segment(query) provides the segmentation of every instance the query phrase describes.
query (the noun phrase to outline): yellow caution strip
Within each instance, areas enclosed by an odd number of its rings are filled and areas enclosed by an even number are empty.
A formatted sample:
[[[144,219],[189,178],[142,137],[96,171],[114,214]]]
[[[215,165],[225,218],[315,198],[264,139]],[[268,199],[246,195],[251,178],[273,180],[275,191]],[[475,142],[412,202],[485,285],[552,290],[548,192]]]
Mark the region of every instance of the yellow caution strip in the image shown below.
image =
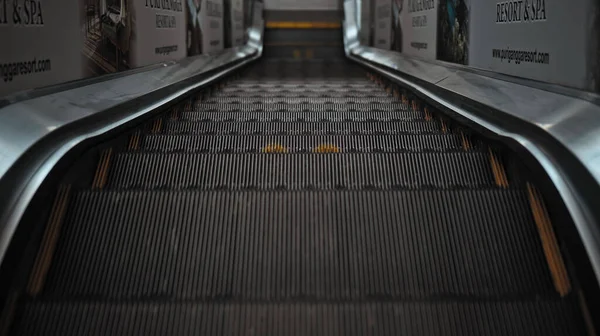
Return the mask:
[[[562,298],[570,292],[571,286],[565,265],[561,255],[557,240],[553,230],[551,222],[546,208],[540,193],[533,185],[527,182],[527,187],[530,204],[535,222],[539,233],[543,248],[552,277],[555,288]]]
[[[333,42],[268,42],[270,43],[265,43],[264,46],[277,47],[339,47],[343,45],[341,43]]]
[[[103,151],[100,158],[94,178],[92,185],[92,189],[101,189],[105,186],[107,178],[108,173],[108,169],[112,153],[112,148]]]
[[[469,151],[472,147],[472,145],[469,139],[464,133],[463,131],[460,131],[461,138],[462,142],[462,146],[465,151]]]
[[[413,112],[414,111],[418,111],[419,107],[419,105],[417,101],[415,100],[413,100],[411,105],[412,105]]]
[[[139,148],[140,138],[140,133],[138,132],[134,133],[130,136],[130,137],[128,149],[131,150],[136,150]]]
[[[495,152],[490,148],[489,149],[490,161],[495,180],[497,186],[504,188],[508,188],[509,184],[504,166],[502,162]]]
[[[338,146],[331,144],[321,144],[314,149],[313,152],[318,153],[337,153],[341,152],[340,148]]]
[[[38,295],[43,288],[46,276],[49,269],[58,239],[61,227],[67,207],[70,190],[70,185],[62,185],[59,189],[52,208],[50,215],[34,265],[30,277],[27,288],[27,293],[32,296]]]
[[[285,147],[279,144],[270,144],[266,146],[261,150],[261,151],[265,153],[287,153],[288,151],[289,150]]]
[[[162,131],[162,119],[160,118],[154,121],[152,128],[152,133],[158,133]]]
[[[267,21],[265,27],[268,29],[341,29],[341,22],[301,22],[279,21]]]
[[[314,56],[314,50],[309,48],[305,50],[305,58],[308,59],[312,59]]]
[[[448,128],[446,123],[444,119],[441,119],[441,125],[442,131],[443,133],[447,133],[448,132]]]
[[[433,119],[433,115],[432,114],[426,106],[424,109],[425,120],[427,121],[431,121]]]

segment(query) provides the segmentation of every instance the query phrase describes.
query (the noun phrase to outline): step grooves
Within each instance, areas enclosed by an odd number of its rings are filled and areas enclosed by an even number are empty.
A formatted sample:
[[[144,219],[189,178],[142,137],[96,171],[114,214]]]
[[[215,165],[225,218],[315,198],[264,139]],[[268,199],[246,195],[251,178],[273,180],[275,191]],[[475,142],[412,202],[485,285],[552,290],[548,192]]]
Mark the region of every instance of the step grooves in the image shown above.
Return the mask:
[[[321,122],[363,122],[367,121],[374,122],[402,121],[423,120],[422,114],[411,111],[396,111],[374,112],[367,114],[363,112],[290,112],[285,113],[279,112],[248,112],[241,114],[238,112],[227,112],[196,111],[192,112],[184,112],[180,114],[180,120],[185,121],[227,122]]]
[[[366,189],[466,188],[491,188],[496,186],[486,153],[469,152],[445,153],[288,153],[279,154],[259,153],[222,154],[152,153],[126,152],[119,153],[115,161],[113,170],[108,179],[108,188],[173,188],[230,189]],[[442,176],[430,167],[444,166],[447,172]],[[220,174],[213,173],[217,166]]]
[[[204,102],[194,105],[194,111],[211,112],[300,112],[360,112],[364,113],[381,112],[396,112],[407,111],[407,106],[400,103],[394,104],[379,104],[375,103],[371,104],[362,103],[348,104],[282,104],[278,103],[266,104],[239,104],[217,103],[209,103]],[[184,112],[190,112],[190,109],[185,109]]]
[[[209,304],[168,302],[118,303],[92,302],[59,302],[25,303],[21,318],[13,328],[17,334],[89,335],[93,334],[112,335],[128,335],[135,333],[142,335],[305,335],[315,334],[322,335],[521,335],[555,335],[566,336],[583,334],[584,330],[568,319],[576,316],[572,305],[565,305],[552,301],[537,302],[429,303],[303,303],[296,304],[278,303],[213,303]],[[28,321],[38,321],[34,325]]]
[[[246,135],[242,136],[232,135],[179,135],[165,134],[155,135],[149,134],[142,139],[141,149],[146,151],[175,152],[257,152],[269,145],[277,144],[287,149],[288,152],[310,152],[322,144],[335,144],[343,152],[411,152],[434,151],[446,152],[455,151],[463,151],[460,136],[452,134],[396,135],[382,136],[377,135],[359,136],[332,136],[326,135],[306,136],[302,135],[288,136],[264,136]],[[475,143],[477,149],[480,145]]]
[[[257,135],[262,134],[295,135],[293,134],[316,135],[324,134],[335,135],[355,135],[408,134],[422,134],[441,133],[439,124],[432,122],[421,121],[385,122],[271,122],[239,123],[232,122],[230,123],[215,123],[195,121],[174,121],[168,120],[165,124],[163,132],[169,134],[208,134],[221,135],[228,134],[232,135],[239,134],[252,134]]]
[[[44,295],[71,297],[78,296],[128,298],[145,297],[198,298],[283,299],[309,297],[324,299],[353,299],[383,296],[396,299],[454,296],[497,297],[558,296],[554,289],[524,190],[497,190],[461,191],[345,191],[323,192],[309,191],[233,192],[169,191],[82,191],[74,195],[56,251],[56,257],[48,276]]]
[[[292,97],[274,98],[276,97],[264,98],[236,97],[237,98],[217,97],[212,96],[206,99],[203,103],[210,104],[260,104],[264,105],[273,104],[295,105],[299,104],[316,105],[331,105],[370,104],[382,104],[399,103],[398,99],[391,97],[371,97],[349,98],[310,98]]]

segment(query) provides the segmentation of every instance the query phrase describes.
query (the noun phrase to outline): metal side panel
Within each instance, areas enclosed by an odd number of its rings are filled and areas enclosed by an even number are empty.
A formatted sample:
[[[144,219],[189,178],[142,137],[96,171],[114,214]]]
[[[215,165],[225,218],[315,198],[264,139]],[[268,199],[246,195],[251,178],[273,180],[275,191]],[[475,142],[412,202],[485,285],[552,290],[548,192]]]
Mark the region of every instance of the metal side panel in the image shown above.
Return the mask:
[[[0,186],[3,201],[0,205],[0,263],[3,259],[17,225],[27,206],[44,179],[64,155],[81,143],[104,134],[175,100],[223,76],[261,56],[262,52],[263,21],[255,19],[255,25],[249,28],[249,42],[244,46],[228,49],[216,55],[191,57],[176,63],[124,76],[91,83],[83,80],[84,86],[13,103],[0,109]]]
[[[346,54],[349,58],[413,92],[429,103],[466,122],[475,129],[512,145],[535,159],[550,178],[574,222],[594,270],[598,282],[600,275],[600,209],[597,205],[600,195],[600,115],[599,97],[593,94],[577,92],[554,86],[526,80],[508,81],[492,77],[487,72],[446,65],[440,62],[430,62],[396,53],[359,45],[355,17],[354,0],[346,0],[344,4],[345,17],[344,28],[344,46]]]

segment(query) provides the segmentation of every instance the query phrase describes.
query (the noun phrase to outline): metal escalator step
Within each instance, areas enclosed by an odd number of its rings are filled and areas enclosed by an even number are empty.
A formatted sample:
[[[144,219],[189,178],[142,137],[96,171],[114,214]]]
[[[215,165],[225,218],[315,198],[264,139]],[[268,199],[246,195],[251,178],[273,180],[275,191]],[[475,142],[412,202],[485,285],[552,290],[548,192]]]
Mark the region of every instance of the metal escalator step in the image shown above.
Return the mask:
[[[340,92],[327,90],[305,92],[301,91],[297,92],[287,92],[283,91],[271,92],[219,92],[211,96],[212,98],[237,100],[239,98],[246,100],[267,99],[267,100],[276,98],[278,99],[285,98],[283,99],[292,98],[304,98],[317,99],[332,98],[336,100],[341,99],[356,99],[365,97],[374,98],[388,98],[391,96],[384,90],[379,89],[372,91],[350,92],[341,90]]]
[[[384,91],[380,87],[376,86],[356,87],[343,87],[329,86],[325,91],[321,88],[316,89],[309,87],[276,87],[268,86],[261,82],[257,83],[257,87],[240,87],[235,85],[234,81],[223,88],[218,94],[266,94],[270,93],[279,94],[277,93],[291,94],[298,93],[311,94],[327,92],[328,93],[340,93],[361,94],[365,94],[369,95],[374,94],[380,94]]]
[[[186,121],[168,121],[164,123],[164,133],[177,134],[231,134],[229,135],[242,134],[269,135],[274,134],[285,135],[300,134],[311,135],[309,134],[350,135],[357,135],[362,134],[366,135],[387,134],[415,134],[442,133],[440,125],[435,122],[421,121],[383,122],[266,122],[244,123],[228,122],[230,123]]]
[[[16,334],[31,335],[204,335],[434,335],[521,335],[565,336],[586,334],[579,325],[573,322],[577,318],[575,305],[552,300],[538,301],[519,301],[430,302],[292,303],[225,303],[132,301],[119,303],[96,301],[55,301],[27,302],[24,306],[14,328]]]
[[[227,85],[227,88],[234,89],[238,88],[251,90],[254,89],[275,89],[279,88],[284,89],[299,89],[303,88],[311,90],[321,90],[330,88],[337,89],[347,88],[350,90],[366,89],[371,90],[377,88],[381,90],[376,84],[365,80],[348,80],[342,79],[337,81],[333,80],[307,80],[303,81],[285,80],[260,80],[247,81],[241,80],[233,82]]]
[[[184,112],[180,114],[180,119],[192,121],[230,121],[241,122],[245,121],[250,122],[280,121],[284,122],[301,121],[313,122],[318,121],[323,121],[327,122],[334,121],[395,121],[423,120],[425,114],[407,110],[402,111],[388,111],[364,113],[365,112],[283,112],[247,112],[243,113],[235,112],[207,112],[203,111],[197,112]]]
[[[316,104],[326,105],[331,104],[381,104],[400,103],[398,98],[392,97],[368,97],[364,96],[357,98],[312,98],[290,97],[277,98],[273,97],[260,98],[240,97],[208,97],[204,103],[213,104],[285,104],[289,105],[302,104],[307,104],[311,105]]]
[[[194,111],[213,112],[316,112],[320,111],[327,112],[360,112],[367,113],[389,111],[407,111],[408,107],[402,103],[384,104],[367,103],[351,104],[225,104],[199,103],[194,106]]]
[[[370,189],[443,188],[492,187],[496,185],[487,153],[475,152],[431,153],[251,153],[229,154],[148,153],[126,152],[118,154],[109,173],[107,186],[111,188],[169,188],[236,189]]]
[[[259,152],[270,145],[278,145],[284,148],[288,152],[310,152],[324,144],[332,144],[338,147],[341,152],[395,152],[412,151],[416,152],[425,151],[462,151],[462,139],[457,134],[387,135],[339,136],[322,135],[310,136],[299,135],[285,136],[272,135],[270,136],[252,135],[184,135],[156,134],[147,134],[142,139],[141,150],[163,152],[211,152],[220,153]]]
[[[84,191],[73,194],[43,293],[44,297],[165,298],[229,298],[262,300],[304,298],[327,300],[371,298],[397,299],[426,298],[527,298],[557,297],[524,190],[347,191],[310,192],[306,191],[239,192],[165,191]]]

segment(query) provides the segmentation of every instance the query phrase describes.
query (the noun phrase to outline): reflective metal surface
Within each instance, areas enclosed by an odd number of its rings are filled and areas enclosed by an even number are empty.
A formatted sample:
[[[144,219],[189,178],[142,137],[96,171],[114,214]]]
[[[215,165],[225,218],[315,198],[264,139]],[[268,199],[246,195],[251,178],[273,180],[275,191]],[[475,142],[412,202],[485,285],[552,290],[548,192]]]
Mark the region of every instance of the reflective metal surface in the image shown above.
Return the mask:
[[[0,205],[0,263],[3,258],[13,233],[30,201],[44,179],[60,159],[70,150],[83,141],[103,134],[137,118],[199,87],[240,67],[262,55],[264,22],[258,19],[249,32],[249,42],[244,46],[225,50],[218,54],[197,56],[146,71],[103,81],[61,92],[18,102],[0,109],[0,186],[7,185],[15,174],[21,176],[26,172],[22,182],[17,184],[14,190],[3,190]],[[144,96],[158,94],[152,104],[141,104],[134,109],[123,110],[127,115],[115,122],[94,125],[85,132],[72,132],[63,141],[49,145],[44,142],[49,136],[63,132],[70,126],[87,118],[113,112],[115,108]],[[46,145],[43,150],[35,150],[41,145]],[[188,83],[185,87],[181,87],[182,82]]]
[[[600,200],[600,107],[592,102],[597,99],[582,99],[497,79],[452,67],[445,66],[416,59],[395,52],[366,47],[359,45],[352,0],[346,0],[345,7],[344,39],[346,56],[428,97],[496,136],[517,142],[537,160],[551,178],[573,219],[593,266],[597,279],[600,279],[600,232],[599,228],[600,212],[596,203]],[[438,94],[442,91],[456,94],[484,105],[485,109],[465,109],[444,99]],[[585,93],[586,98],[594,94]],[[592,178],[586,179],[587,173]],[[596,181],[590,184],[587,180]]]

